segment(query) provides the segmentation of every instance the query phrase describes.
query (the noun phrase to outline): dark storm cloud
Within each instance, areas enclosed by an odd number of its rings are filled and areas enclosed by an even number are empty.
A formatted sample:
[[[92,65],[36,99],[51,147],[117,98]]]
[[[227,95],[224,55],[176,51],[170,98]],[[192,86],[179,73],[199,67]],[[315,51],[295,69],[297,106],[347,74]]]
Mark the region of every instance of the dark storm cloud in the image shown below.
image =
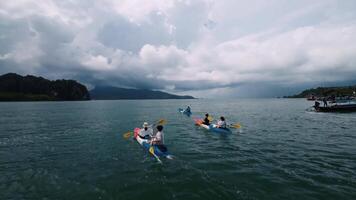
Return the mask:
[[[205,95],[218,94],[229,96],[233,93],[253,96],[257,95],[278,94],[328,82],[333,84],[353,82],[356,72],[356,48],[354,44],[356,37],[356,3],[352,1],[291,1],[287,3],[277,0],[267,3],[257,0],[250,3],[226,0],[222,1],[200,0],[194,1],[154,0],[144,3],[133,0],[112,1],[108,0],[98,1],[61,1],[41,0],[37,1],[24,0],[20,1],[0,1],[0,73],[15,72],[23,74],[34,74],[53,79],[62,78],[74,78],[90,86],[101,85],[112,85],[133,88],[160,89],[174,92],[195,91]]]

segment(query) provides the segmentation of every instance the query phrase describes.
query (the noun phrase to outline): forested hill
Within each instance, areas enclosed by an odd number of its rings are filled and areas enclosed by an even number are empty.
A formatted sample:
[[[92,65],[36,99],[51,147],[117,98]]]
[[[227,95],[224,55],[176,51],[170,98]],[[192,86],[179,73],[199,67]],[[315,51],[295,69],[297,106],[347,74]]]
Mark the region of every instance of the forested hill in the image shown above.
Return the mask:
[[[309,89],[305,90],[298,94],[292,96],[288,96],[288,98],[305,98],[310,96],[313,95],[317,97],[323,97],[334,96],[338,97],[347,96],[353,96],[354,91],[356,91],[356,85],[352,86],[334,87],[321,87]]]
[[[0,76],[0,101],[53,101],[60,100],[58,101],[77,100],[90,100],[90,96],[87,87],[73,80],[59,80],[51,81],[41,77],[32,76],[32,75],[23,76],[13,73],[8,73]]]
[[[159,91],[155,91],[142,89],[131,89],[121,88],[109,86],[98,86],[89,92],[92,98],[93,99],[102,100],[106,100],[127,99],[194,99],[194,97],[190,96],[183,96],[175,95]]]

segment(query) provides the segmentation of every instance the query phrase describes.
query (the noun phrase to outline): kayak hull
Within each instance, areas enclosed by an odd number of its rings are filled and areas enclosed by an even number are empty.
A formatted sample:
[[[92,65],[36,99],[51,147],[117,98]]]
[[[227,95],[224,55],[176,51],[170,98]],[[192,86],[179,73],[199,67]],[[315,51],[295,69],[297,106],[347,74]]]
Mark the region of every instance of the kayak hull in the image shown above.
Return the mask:
[[[227,134],[231,134],[232,132],[230,129],[226,128],[219,128],[214,125],[211,125],[209,126],[211,131],[218,133]]]
[[[333,105],[324,107],[320,107],[312,106],[314,107],[316,112],[356,112],[356,104],[341,104],[339,105]]]
[[[152,145],[150,144],[148,139],[142,139],[142,138],[138,136],[138,134],[140,130],[140,128],[135,128],[134,131],[134,138],[143,148],[151,153],[149,150],[152,146],[154,149],[154,154],[159,157],[165,157],[171,159],[172,157],[169,153],[168,151],[162,152],[157,145]]]
[[[191,112],[186,112],[184,109],[180,108],[179,107],[178,112],[179,112],[188,116],[189,116],[193,113]]]
[[[212,124],[208,125],[203,124],[203,120],[201,119],[194,119],[196,125],[197,125],[209,131],[217,133],[226,134],[230,134],[233,132],[230,129],[226,128],[217,128],[216,125]]]

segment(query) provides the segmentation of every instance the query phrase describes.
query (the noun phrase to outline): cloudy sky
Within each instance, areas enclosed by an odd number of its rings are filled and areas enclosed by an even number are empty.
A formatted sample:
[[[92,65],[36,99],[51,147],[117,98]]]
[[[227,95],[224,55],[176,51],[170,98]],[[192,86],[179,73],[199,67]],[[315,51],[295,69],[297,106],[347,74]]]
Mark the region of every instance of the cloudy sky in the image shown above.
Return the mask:
[[[162,90],[180,94],[191,94],[202,97],[273,96],[291,94],[308,87],[356,83],[356,0],[251,0],[245,1],[233,0],[92,0],[13,0],[0,2],[0,74],[11,72],[38,75],[51,79],[76,79],[90,87],[97,85],[111,85],[132,88],[144,88]]]

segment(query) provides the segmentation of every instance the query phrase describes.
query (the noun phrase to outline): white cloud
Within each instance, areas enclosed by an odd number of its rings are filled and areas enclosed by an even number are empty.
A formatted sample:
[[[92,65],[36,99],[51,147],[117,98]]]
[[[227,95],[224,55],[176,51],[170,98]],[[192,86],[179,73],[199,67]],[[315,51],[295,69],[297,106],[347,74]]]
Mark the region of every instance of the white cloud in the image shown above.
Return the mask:
[[[91,56],[85,59],[82,64],[87,67],[92,70],[99,71],[109,71],[114,69],[114,68],[111,64],[111,59],[109,58],[107,58],[101,55],[97,55],[99,56]]]
[[[145,2],[133,0],[116,1],[112,0],[98,1],[83,1],[19,0],[19,1],[0,1],[0,72],[4,73],[8,72],[31,73],[49,77],[64,78],[77,78],[89,84],[111,84],[129,87],[140,87],[173,91],[194,90],[197,94],[204,94],[209,90],[211,94],[226,95],[237,87],[260,84],[283,85],[290,87],[321,82],[333,82],[354,81],[356,72],[356,48],[354,44],[356,37],[356,2],[347,0],[342,2],[333,0],[323,1],[287,1],[273,0],[268,2],[255,0],[249,2],[228,0],[219,1],[209,0],[190,1],[176,0],[161,1],[157,0]],[[240,92],[249,92],[241,89]],[[200,92],[195,91],[205,89]]]
[[[153,0],[147,1],[143,3],[142,1],[138,0],[127,0],[115,1],[107,0],[105,1],[109,6],[113,7],[116,12],[121,15],[126,17],[128,20],[139,24],[143,21],[149,21],[149,18],[146,17],[150,15],[150,14],[155,13],[165,14],[168,10],[174,6],[175,1],[171,0],[167,0],[163,1],[159,0]]]
[[[147,45],[143,46],[139,53],[139,56],[142,62],[142,66],[143,65],[150,67],[154,67],[157,66],[165,68],[174,68],[178,67],[178,68],[184,64],[185,64],[184,61],[188,54],[187,52],[172,45],[168,46],[160,46],[156,47],[151,45]]]

